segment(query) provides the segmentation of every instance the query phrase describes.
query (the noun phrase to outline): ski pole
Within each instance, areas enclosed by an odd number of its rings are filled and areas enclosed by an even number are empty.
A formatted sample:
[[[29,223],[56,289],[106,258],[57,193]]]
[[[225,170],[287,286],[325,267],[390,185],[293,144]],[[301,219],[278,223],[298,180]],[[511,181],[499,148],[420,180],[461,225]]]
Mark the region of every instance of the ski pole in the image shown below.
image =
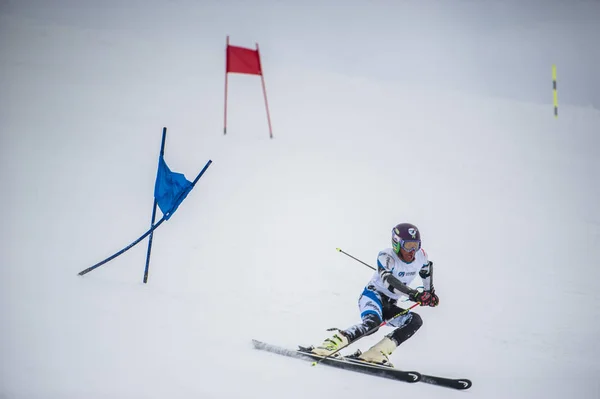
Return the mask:
[[[314,366],[329,358],[337,353],[341,350],[348,347],[353,343],[375,331],[381,327],[387,325],[391,321],[398,317],[406,314],[412,309],[421,304],[422,303],[418,302],[412,305],[407,309],[404,310],[388,320],[384,321],[379,325],[368,330],[364,333],[358,336],[354,341],[343,347],[339,348],[333,352],[312,363],[311,365]],[[328,330],[331,331],[331,329]]]
[[[336,250],[359,262],[373,270],[377,270],[374,267],[358,259],[339,248],[336,248]],[[433,266],[433,262],[429,261],[431,278],[431,290],[433,290],[433,272],[432,274]]]
[[[374,267],[362,261],[347,253],[341,249],[340,248],[336,248],[337,251],[342,253],[357,261],[370,268],[373,270],[377,270]]]
[[[430,278],[430,291],[433,292],[435,291],[433,283],[433,262],[429,261],[429,265],[430,269],[429,268]]]

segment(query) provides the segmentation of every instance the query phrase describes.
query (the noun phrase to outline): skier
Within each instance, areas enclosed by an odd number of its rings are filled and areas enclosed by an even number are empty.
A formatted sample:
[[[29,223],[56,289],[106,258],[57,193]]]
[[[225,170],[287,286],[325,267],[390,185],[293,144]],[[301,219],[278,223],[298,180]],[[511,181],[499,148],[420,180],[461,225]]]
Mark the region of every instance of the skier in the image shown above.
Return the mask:
[[[427,255],[421,246],[421,236],[417,227],[409,223],[401,223],[392,228],[392,247],[379,252],[377,262],[377,270],[363,291],[358,301],[362,322],[344,330],[338,330],[331,338],[327,338],[320,346],[312,349],[312,353],[327,356],[350,344],[358,338],[375,333],[383,320],[388,320],[406,310],[395,305],[401,296],[407,296],[411,301],[420,303],[420,305],[435,307],[440,303],[432,285],[431,276],[432,263],[428,261]],[[386,324],[397,328],[364,353],[357,352],[359,360],[393,367],[388,357],[399,345],[411,337],[422,325],[422,318],[415,312],[407,312]],[[422,280],[424,291],[419,291],[408,287],[418,273]]]

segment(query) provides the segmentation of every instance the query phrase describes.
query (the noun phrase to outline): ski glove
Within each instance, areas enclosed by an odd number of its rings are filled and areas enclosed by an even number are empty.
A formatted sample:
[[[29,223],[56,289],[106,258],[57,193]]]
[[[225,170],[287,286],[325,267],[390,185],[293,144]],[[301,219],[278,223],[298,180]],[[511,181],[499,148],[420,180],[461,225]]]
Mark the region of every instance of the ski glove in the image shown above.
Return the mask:
[[[436,307],[439,303],[439,297],[435,293],[435,291],[424,291],[420,292],[416,291],[408,297],[414,302],[420,302],[421,306],[425,306]]]

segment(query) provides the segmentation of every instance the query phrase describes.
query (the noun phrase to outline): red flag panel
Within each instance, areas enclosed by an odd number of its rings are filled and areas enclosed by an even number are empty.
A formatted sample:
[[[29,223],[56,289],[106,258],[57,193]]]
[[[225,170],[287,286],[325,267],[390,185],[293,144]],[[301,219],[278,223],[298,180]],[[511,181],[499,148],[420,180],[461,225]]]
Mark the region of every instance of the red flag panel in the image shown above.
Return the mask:
[[[239,73],[257,75],[262,75],[258,51],[246,48],[228,45],[227,50],[226,72],[231,73]]]

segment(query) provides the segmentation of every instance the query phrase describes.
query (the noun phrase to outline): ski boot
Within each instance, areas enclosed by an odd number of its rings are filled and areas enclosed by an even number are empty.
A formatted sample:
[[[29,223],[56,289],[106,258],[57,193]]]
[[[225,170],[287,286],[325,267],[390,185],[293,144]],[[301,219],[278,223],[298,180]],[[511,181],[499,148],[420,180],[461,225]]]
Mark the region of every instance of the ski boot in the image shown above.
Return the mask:
[[[362,361],[388,367],[394,367],[390,361],[388,357],[397,347],[397,344],[391,339],[386,336],[382,340],[372,347],[367,351],[363,353],[357,353],[356,359]]]
[[[329,356],[333,353],[348,345],[349,341],[347,337],[342,333],[341,329],[330,338],[326,338],[323,343],[319,346],[312,348],[312,353],[317,355],[324,356]],[[337,352],[333,357],[338,357],[340,356]]]

